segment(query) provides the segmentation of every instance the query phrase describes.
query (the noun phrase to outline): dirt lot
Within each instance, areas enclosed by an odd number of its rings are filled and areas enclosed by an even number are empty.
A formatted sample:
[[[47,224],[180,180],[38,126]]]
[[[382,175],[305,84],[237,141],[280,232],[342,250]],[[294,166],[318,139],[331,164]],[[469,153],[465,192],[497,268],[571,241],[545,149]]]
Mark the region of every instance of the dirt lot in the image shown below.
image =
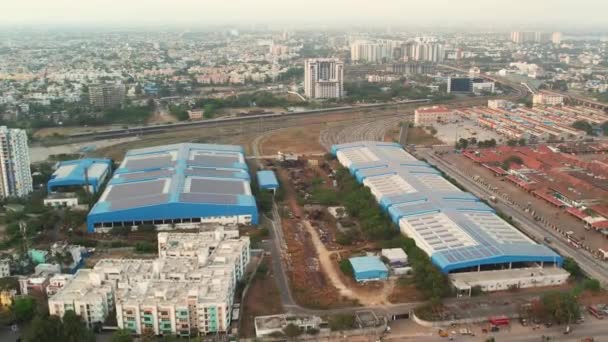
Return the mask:
[[[382,305],[389,304],[391,295],[395,302],[417,300],[419,295],[415,290],[404,288],[396,289],[396,280],[358,284],[354,279],[343,274],[339,267],[338,262],[353,255],[359,255],[366,251],[374,250],[373,244],[366,241],[347,246],[341,246],[335,242],[336,229],[336,221],[327,211],[327,206],[304,204],[304,199],[315,187],[333,191],[332,180],[329,176],[330,168],[324,165],[323,160],[315,159],[321,166],[311,166],[308,161],[278,165],[277,172],[285,190],[285,199],[282,203],[283,218],[282,222],[285,238],[288,248],[288,272],[296,301],[304,306],[328,308],[355,304],[368,305]]]
[[[587,231],[581,221],[566,213],[564,209],[559,209],[543,200],[539,199],[535,197],[508,181],[500,181],[501,177],[495,177],[492,172],[468,159],[459,154],[449,153],[441,157],[451,163],[470,176],[479,175],[484,182],[497,188],[496,193],[503,194],[522,207],[528,206],[534,210],[536,214],[544,218],[548,224],[557,226],[563,231],[567,231],[572,230],[576,236],[580,238],[584,243],[595,249],[601,248],[605,250],[608,248],[608,239],[601,239],[601,234],[592,230]]]
[[[246,337],[255,337],[254,317],[258,316],[278,314],[285,312],[282,306],[279,292],[272,270],[269,257],[265,257],[260,266],[260,273],[255,275],[249,288],[244,303],[242,304],[241,323],[241,334]]]
[[[279,130],[275,133],[262,140],[261,145],[261,153],[264,155],[270,155],[277,154],[278,151],[285,152],[289,152],[299,154],[311,154],[324,153],[325,149],[318,143],[319,133],[325,125],[316,124],[308,126],[283,129]]]

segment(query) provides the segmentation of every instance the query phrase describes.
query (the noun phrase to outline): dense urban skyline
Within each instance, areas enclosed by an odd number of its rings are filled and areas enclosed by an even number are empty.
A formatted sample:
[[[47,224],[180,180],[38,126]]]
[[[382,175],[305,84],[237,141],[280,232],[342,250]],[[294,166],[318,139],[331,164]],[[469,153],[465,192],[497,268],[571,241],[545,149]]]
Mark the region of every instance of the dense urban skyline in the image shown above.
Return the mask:
[[[182,25],[203,26],[225,24],[237,25],[250,24],[287,24],[291,25],[306,24],[374,26],[379,25],[421,26],[436,25],[442,27],[465,26],[472,27],[500,27],[517,25],[535,27],[553,27],[559,25],[588,29],[597,29],[605,27],[604,14],[608,9],[608,3],[597,0],[585,0],[574,2],[562,0],[555,1],[545,0],[529,2],[520,0],[498,3],[494,1],[460,0],[457,7],[449,0],[436,0],[421,2],[386,0],[376,2],[339,0],[329,2],[317,0],[311,0],[301,4],[274,0],[246,1],[204,1],[186,0],[176,3],[163,0],[137,0],[125,2],[114,0],[105,1],[95,0],[89,1],[59,0],[55,1],[27,0],[7,3],[0,15],[2,25],[116,25],[124,26],[143,25]]]

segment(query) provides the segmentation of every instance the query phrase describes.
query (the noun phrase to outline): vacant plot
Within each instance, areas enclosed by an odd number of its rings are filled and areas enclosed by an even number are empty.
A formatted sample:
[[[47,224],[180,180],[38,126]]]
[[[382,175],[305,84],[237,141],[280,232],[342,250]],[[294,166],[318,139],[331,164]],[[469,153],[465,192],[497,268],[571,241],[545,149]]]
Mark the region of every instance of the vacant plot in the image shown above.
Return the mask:
[[[318,142],[319,135],[321,130],[325,125],[321,124],[315,124],[303,127],[299,127],[277,130],[275,134],[269,134],[267,138],[263,139],[261,145],[261,154],[268,155],[277,154],[279,151],[284,152],[288,152],[300,154],[309,154],[324,153],[325,149]]]
[[[242,305],[241,319],[241,325],[240,327],[242,336],[250,338],[255,336],[254,318],[258,316],[279,314],[285,312],[281,302],[279,291],[272,270],[269,257],[265,257],[253,278]]]

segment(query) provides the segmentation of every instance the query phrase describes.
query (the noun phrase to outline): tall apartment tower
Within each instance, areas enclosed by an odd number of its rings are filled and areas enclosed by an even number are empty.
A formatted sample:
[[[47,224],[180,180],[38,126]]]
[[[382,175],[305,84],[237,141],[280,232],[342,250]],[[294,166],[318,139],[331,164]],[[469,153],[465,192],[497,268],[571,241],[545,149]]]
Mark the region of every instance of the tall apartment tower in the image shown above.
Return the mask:
[[[89,87],[89,96],[90,104],[95,107],[103,109],[108,108],[117,107],[121,105],[124,100],[125,96],[125,86],[121,84],[104,84],[100,85],[93,85]]]
[[[306,97],[314,99],[341,98],[343,94],[343,80],[344,66],[343,62],[335,58],[319,58],[317,59],[309,59],[305,60],[305,80],[304,85]]]
[[[30,167],[30,161],[27,137],[26,131],[21,129],[9,129],[5,126],[0,126],[0,198],[15,197],[25,197],[33,191],[33,184]]]

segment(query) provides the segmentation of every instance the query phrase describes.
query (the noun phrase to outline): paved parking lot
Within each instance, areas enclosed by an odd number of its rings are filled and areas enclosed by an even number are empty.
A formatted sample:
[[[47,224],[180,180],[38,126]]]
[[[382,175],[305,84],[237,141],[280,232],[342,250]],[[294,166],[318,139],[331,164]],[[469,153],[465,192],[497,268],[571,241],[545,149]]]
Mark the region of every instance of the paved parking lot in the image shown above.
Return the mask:
[[[452,145],[461,138],[467,139],[475,137],[478,141],[485,140],[494,139],[498,142],[502,141],[504,138],[493,131],[477,126],[475,122],[471,120],[460,119],[458,123],[436,124],[434,126],[437,130],[436,137],[448,144]]]

